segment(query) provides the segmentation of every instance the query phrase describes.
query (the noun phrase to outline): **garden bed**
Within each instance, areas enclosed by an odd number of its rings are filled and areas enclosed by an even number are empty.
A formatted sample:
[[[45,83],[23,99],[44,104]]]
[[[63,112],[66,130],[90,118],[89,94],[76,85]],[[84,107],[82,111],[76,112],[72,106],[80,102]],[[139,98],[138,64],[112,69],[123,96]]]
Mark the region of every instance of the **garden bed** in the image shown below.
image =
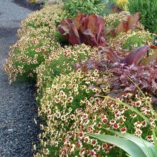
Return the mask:
[[[114,157],[124,157],[128,154],[135,156],[149,157],[148,152],[143,149],[145,144],[155,157],[156,147],[155,145],[157,132],[156,127],[156,110],[154,110],[154,106],[157,101],[157,58],[156,51],[157,47],[155,30],[148,30],[149,27],[139,20],[144,17],[140,13],[135,11],[129,12],[131,7],[130,4],[135,5],[127,1],[118,1],[111,5],[106,5],[101,1],[91,1],[85,2],[69,1],[59,5],[46,6],[46,7],[29,15],[29,17],[22,22],[21,27],[18,31],[18,42],[11,47],[10,55],[4,67],[8,75],[11,82],[23,79],[32,79],[36,81],[37,91],[38,113],[42,119],[41,128],[42,132],[39,136],[40,143],[33,146],[34,150],[37,151],[34,157],[47,156],[63,157],[68,156],[82,156],[101,157],[105,156]],[[125,146],[129,139],[132,146],[128,148]],[[134,154],[132,148],[137,148],[138,155]],[[121,139],[124,147],[117,144]],[[97,134],[108,134],[101,139],[102,135]],[[135,138],[138,142],[134,144]],[[108,6],[113,6],[109,8],[104,8]]]

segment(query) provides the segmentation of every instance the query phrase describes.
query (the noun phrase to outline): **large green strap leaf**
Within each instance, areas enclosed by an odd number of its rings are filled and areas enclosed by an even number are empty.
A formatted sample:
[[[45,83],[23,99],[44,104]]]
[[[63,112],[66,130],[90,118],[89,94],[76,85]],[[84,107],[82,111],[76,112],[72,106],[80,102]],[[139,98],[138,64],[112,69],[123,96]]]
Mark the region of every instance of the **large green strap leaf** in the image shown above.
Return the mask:
[[[134,136],[136,135],[127,134],[129,133],[123,134],[116,132],[114,133],[118,135],[119,135],[119,136],[129,140],[130,141],[134,142],[134,143],[140,147],[142,151],[147,155],[145,156],[152,157],[157,157],[157,152],[153,144],[141,138]]]
[[[153,139],[155,147],[156,153],[157,155],[157,142],[156,129],[153,129]]]
[[[153,157],[157,157],[157,152],[154,145],[151,143],[143,139],[131,134],[127,133],[123,134],[119,132],[112,130],[105,129],[107,130],[114,134],[119,136],[120,137],[127,139],[133,142],[139,146],[143,151],[146,155],[146,156]]]
[[[126,152],[131,156],[134,157],[148,157],[139,146],[135,143],[131,141],[121,137],[119,137],[108,135],[92,134],[87,134],[91,137],[95,138],[104,142],[112,144],[122,149]]]

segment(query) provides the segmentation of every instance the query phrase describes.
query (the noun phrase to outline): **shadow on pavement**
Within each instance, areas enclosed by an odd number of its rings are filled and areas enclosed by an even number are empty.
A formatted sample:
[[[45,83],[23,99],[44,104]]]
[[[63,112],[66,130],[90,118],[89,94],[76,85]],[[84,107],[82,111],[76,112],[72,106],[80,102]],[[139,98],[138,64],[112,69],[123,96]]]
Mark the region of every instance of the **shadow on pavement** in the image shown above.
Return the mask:
[[[10,28],[0,27],[0,38],[6,37],[5,38],[9,36],[15,35],[17,31],[18,28]]]
[[[25,8],[27,8],[34,11],[36,10],[40,10],[42,8],[42,4],[30,4],[26,1],[28,0],[13,0],[13,2]]]

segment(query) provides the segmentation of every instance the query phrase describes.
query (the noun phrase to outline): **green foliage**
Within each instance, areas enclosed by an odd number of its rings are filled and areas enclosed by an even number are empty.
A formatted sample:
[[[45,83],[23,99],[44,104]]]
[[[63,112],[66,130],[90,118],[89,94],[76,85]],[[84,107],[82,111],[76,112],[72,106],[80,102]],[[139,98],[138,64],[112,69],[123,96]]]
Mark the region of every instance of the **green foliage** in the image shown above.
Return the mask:
[[[156,13],[157,7],[157,1],[155,0],[129,0],[128,8],[131,13],[140,12],[141,16],[141,23],[144,25],[145,29],[150,30],[148,31],[156,33],[157,31],[157,21],[156,16],[157,18],[157,11]]]
[[[119,34],[119,35],[114,38],[111,38],[110,43],[110,44],[115,46],[118,51],[119,48],[119,50],[123,49],[131,51],[131,50],[136,48],[139,47],[146,45],[150,45],[148,44],[151,43],[153,39],[153,35],[147,31],[143,30],[137,30],[135,31],[129,31],[126,33],[123,32]]]
[[[55,31],[54,34],[56,41],[60,43],[61,45],[62,46],[69,45],[68,41],[67,41],[59,31]]]
[[[105,3],[102,2],[102,0],[78,0],[80,1],[76,0],[68,0],[64,2],[64,9],[68,12],[70,17],[73,17],[77,15],[78,13],[79,12],[88,14],[92,14],[95,13],[93,14],[103,15],[103,11],[105,7]]]
[[[128,38],[125,42],[122,47],[125,49],[132,50],[134,48],[146,45],[149,44],[147,43],[152,41],[151,34],[147,33],[149,34],[145,33],[146,34],[142,33],[144,34],[137,33],[137,34],[132,33],[132,36],[131,34],[129,38],[128,36]],[[127,37],[127,34],[126,35]]]

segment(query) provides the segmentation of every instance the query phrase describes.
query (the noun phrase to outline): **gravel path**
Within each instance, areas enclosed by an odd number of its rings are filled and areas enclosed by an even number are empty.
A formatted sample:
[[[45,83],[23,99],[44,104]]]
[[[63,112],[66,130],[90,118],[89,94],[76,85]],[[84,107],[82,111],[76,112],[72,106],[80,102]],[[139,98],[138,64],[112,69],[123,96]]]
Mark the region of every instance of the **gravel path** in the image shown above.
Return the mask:
[[[16,41],[16,32],[21,20],[25,18],[30,12],[30,10],[19,6],[12,2],[12,0],[0,0],[0,157],[32,157],[32,142],[37,140],[37,136],[38,128],[34,122],[34,118],[37,118],[37,108],[35,103],[34,90],[34,85],[29,83],[15,83],[9,86],[7,77],[3,70],[3,65],[8,54],[9,46]]]

